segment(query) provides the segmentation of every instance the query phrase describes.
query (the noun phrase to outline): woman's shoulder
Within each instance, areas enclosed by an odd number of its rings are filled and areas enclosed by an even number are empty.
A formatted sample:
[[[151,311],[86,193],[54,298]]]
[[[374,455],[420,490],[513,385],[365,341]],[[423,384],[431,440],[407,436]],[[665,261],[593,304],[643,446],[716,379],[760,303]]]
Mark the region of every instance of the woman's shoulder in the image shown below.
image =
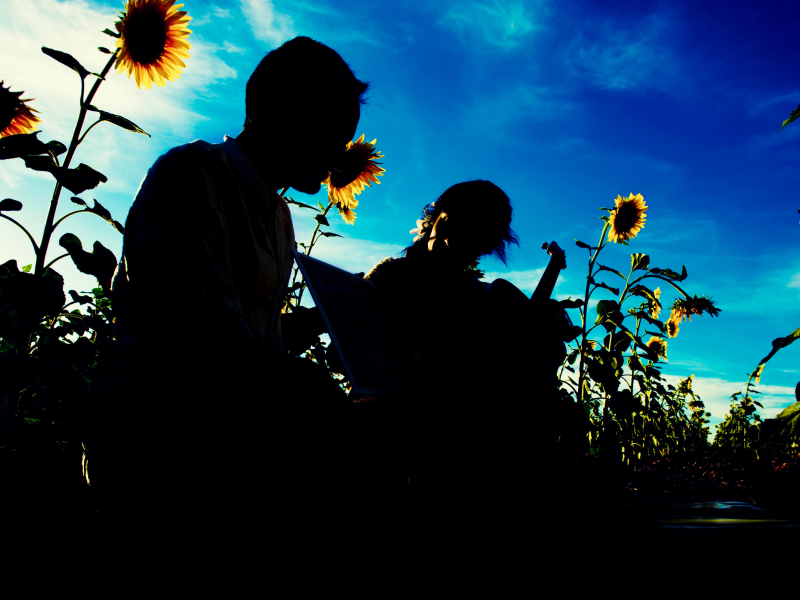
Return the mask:
[[[405,257],[396,258],[390,257],[386,257],[375,265],[364,277],[369,280],[379,279],[388,276],[396,275],[407,270],[408,262]]]

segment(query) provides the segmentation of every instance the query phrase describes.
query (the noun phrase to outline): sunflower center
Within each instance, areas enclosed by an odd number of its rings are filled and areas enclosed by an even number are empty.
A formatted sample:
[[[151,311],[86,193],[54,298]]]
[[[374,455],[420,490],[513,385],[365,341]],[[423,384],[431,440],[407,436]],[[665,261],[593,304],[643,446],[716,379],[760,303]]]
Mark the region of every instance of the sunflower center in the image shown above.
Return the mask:
[[[150,64],[157,61],[163,53],[167,39],[167,30],[163,15],[155,11],[142,11],[131,15],[128,19],[125,26],[125,41],[133,61],[142,64]]]
[[[19,104],[17,97],[3,89],[0,89],[0,131],[4,130],[9,126],[16,115],[17,108]]]
[[[615,229],[619,232],[626,232],[631,230],[637,222],[639,217],[639,213],[635,206],[629,203],[625,203],[617,209],[617,214],[614,221]]]
[[[361,175],[368,163],[368,159],[362,152],[346,151],[339,167],[341,171],[331,171],[331,182],[334,187],[338,188],[342,188],[348,185],[354,181]]]

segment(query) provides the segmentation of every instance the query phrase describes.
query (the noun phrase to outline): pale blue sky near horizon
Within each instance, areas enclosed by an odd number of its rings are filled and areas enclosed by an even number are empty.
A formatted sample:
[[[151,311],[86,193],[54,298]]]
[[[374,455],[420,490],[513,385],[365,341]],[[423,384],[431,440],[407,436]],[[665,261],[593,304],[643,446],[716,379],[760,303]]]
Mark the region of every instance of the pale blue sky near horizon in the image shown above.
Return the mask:
[[[800,327],[800,270],[797,183],[800,172],[800,122],[778,130],[800,99],[799,4],[791,2],[727,2],[724,10],[711,1],[652,2],[567,0],[405,1],[391,3],[278,1],[213,2],[188,0],[192,50],[182,77],[163,88],[137,89],[133,80],[112,72],[94,102],[102,109],[128,117],[152,135],[152,139],[108,126],[95,128],[76,157],[109,176],[109,182],[81,196],[97,199],[123,222],[148,166],[169,148],[200,138],[215,143],[242,130],[246,79],[266,52],[296,35],[306,35],[332,46],[371,87],[358,129],[385,154],[382,183],[362,193],[354,227],[333,217],[331,230],[347,237],[323,239],[314,255],[351,271],[363,271],[409,244],[419,211],[452,184],[469,179],[489,179],[509,193],[514,209],[513,227],[522,241],[506,266],[493,259],[482,262],[490,277],[504,277],[531,293],[547,260],[540,243],[554,239],[566,250],[568,266],[556,290],[558,297],[582,296],[587,256],[574,245],[573,237],[594,245],[602,229],[599,206],[610,206],[617,194],[642,193],[649,208],[645,227],[629,247],[609,245],[599,262],[627,273],[630,252],[648,253],[654,266],[688,270],[687,292],[710,295],[721,310],[719,318],[696,317],[671,341],[664,370],[671,381],[694,374],[696,387],[717,424],[754,367],[771,349],[771,341]],[[0,79],[26,95],[41,113],[41,138],[68,142],[77,112],[78,76],[41,53],[43,45],[74,54],[90,71],[99,71],[107,58],[95,49],[114,42],[99,31],[110,26],[124,3],[83,0],[8,0],[0,31]],[[20,161],[0,162],[0,195],[23,201],[24,210],[14,215],[39,239],[52,187],[49,174],[26,171]],[[762,378],[763,417],[770,417],[794,400],[800,346],[789,346],[770,360]],[[87,214],[68,219],[56,233],[76,232],[87,247],[98,239],[119,257],[122,239],[108,224]],[[0,262],[15,258],[20,266],[33,262],[30,244],[9,222],[0,223]],[[93,281],[64,260],[57,263],[70,289],[89,290]],[[313,224],[307,211],[294,210],[297,238],[308,239]],[[666,311],[675,295],[661,284]],[[58,215],[74,208],[64,193]],[[314,202],[317,198],[291,192],[298,200]],[[180,268],[165,257],[164,268]],[[51,259],[62,251],[53,243]]]

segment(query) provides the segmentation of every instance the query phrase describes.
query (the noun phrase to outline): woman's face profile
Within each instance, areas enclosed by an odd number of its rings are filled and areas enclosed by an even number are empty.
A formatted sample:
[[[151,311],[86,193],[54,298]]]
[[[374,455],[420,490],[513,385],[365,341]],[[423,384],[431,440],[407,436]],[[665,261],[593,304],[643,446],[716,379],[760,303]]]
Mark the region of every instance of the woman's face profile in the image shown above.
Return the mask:
[[[453,262],[468,264],[476,259],[482,254],[480,248],[480,241],[475,231],[470,231],[465,222],[443,210],[434,222],[428,242],[428,251],[442,257],[446,257]]]

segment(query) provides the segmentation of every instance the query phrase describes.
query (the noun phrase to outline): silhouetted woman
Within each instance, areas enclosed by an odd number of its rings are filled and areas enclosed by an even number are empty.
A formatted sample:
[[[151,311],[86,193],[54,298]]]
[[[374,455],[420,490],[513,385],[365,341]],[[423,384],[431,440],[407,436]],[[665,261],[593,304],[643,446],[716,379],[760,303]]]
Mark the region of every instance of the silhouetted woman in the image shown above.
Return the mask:
[[[474,267],[480,257],[493,254],[505,263],[508,244],[519,244],[511,226],[512,210],[508,196],[492,182],[480,180],[455,184],[424,209],[413,245],[406,248],[402,258],[386,258],[365,275],[377,288],[400,334],[407,363],[404,386],[393,397],[405,417],[413,440],[417,481],[412,483],[430,528],[437,531],[442,547],[459,545],[465,535],[476,535],[476,521],[488,530],[499,524],[501,510],[512,521],[506,527],[518,529],[532,492],[534,470],[539,478],[546,462],[557,460],[551,450],[560,435],[557,369],[565,357],[563,332],[567,328],[564,311],[548,299],[561,265],[554,258],[543,281],[531,299],[506,280],[483,283]],[[560,459],[570,463],[575,456]]]

